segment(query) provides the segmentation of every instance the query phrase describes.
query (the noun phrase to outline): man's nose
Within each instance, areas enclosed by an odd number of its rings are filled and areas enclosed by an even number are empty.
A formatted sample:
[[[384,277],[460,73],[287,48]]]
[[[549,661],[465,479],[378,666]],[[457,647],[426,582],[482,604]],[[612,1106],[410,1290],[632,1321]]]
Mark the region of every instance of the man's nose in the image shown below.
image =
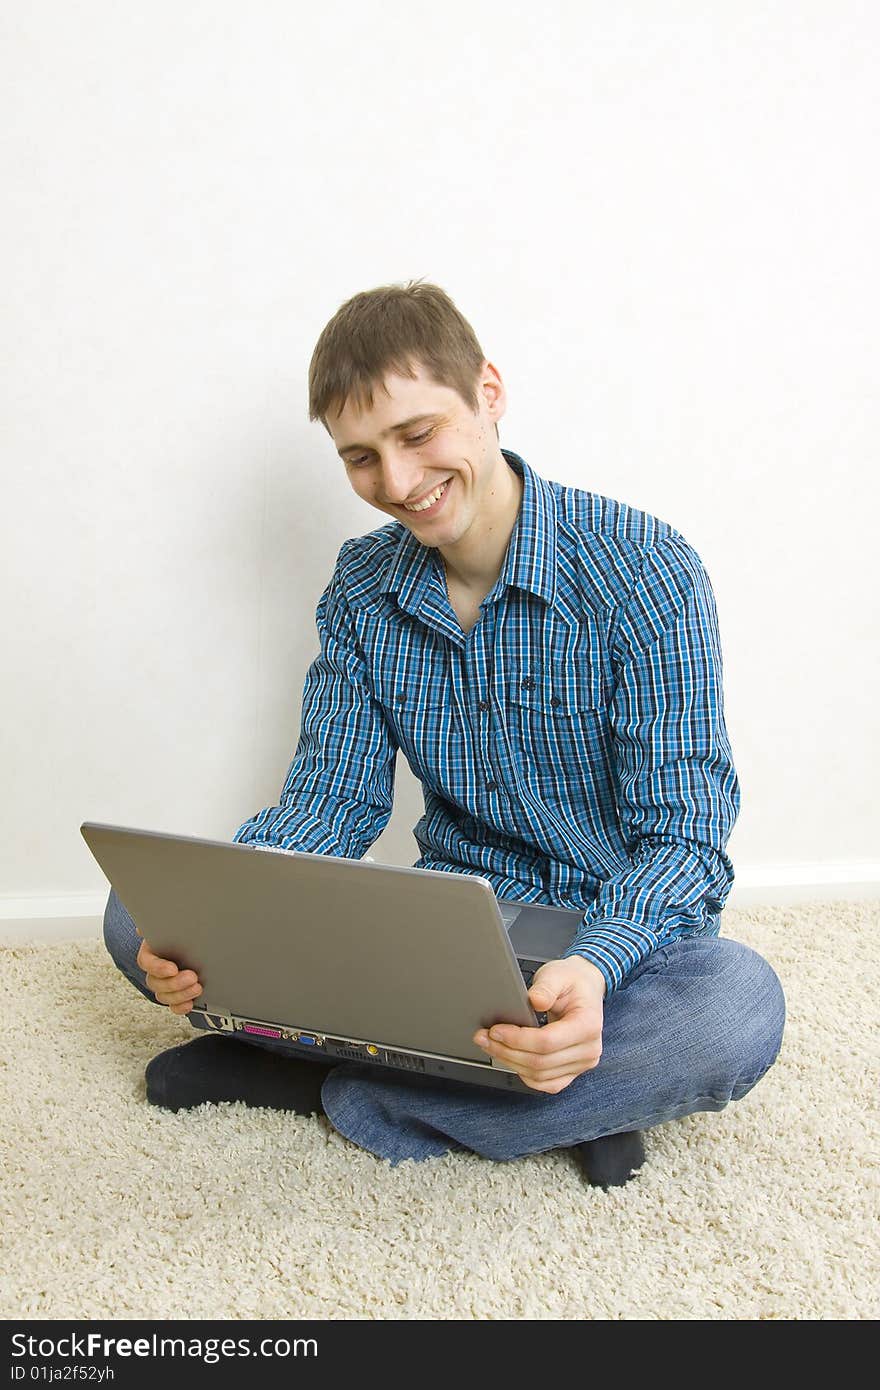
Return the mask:
[[[418,495],[418,474],[410,462],[395,451],[391,451],[382,458],[380,466],[380,484],[382,499],[388,504],[399,505]]]

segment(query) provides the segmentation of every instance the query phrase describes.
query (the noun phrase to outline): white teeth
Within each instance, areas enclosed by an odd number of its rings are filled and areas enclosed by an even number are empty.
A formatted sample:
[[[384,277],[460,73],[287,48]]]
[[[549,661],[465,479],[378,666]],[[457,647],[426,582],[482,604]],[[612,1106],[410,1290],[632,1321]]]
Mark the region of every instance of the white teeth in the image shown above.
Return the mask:
[[[410,505],[405,504],[405,509],[412,512],[416,512],[424,510],[434,504],[446,489],[449,480],[437,488],[435,492],[418,504]]]

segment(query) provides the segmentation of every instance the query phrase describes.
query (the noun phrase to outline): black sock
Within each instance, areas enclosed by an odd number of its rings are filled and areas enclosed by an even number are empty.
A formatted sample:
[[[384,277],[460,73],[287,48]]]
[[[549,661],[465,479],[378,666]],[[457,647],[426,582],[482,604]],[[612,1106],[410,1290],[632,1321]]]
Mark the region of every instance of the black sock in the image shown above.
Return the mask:
[[[150,1103],[175,1111],[190,1108],[206,1102],[241,1101],[249,1106],[288,1110],[304,1115],[323,1113],[320,1098],[321,1085],[334,1064],[282,1054],[223,1035],[212,1034],[160,1053],[146,1066],[147,1098]]]
[[[602,1136],[594,1140],[573,1146],[576,1157],[590,1184],[604,1189],[625,1184],[645,1161],[645,1151],[641,1131],[631,1131]]]

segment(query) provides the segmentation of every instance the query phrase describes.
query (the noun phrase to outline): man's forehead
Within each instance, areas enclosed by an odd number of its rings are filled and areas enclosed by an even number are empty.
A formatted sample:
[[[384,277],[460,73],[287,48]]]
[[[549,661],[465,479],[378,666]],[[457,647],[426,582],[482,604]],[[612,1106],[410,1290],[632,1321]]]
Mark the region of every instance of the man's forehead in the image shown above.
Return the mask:
[[[373,405],[349,397],[341,411],[327,413],[327,423],[335,439],[342,430],[347,438],[350,431],[357,431],[351,438],[356,439],[360,433],[369,432],[378,434],[420,416],[448,412],[455,404],[455,392],[435,382],[425,374],[420,373],[418,380],[389,373],[380,385],[373,387]]]

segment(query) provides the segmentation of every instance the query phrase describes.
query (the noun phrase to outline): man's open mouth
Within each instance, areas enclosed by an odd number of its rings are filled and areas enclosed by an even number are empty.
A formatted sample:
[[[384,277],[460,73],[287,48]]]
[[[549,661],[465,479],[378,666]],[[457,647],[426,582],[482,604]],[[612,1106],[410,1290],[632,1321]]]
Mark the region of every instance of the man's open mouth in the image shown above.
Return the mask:
[[[451,480],[447,479],[442,483],[429,495],[417,504],[403,504],[403,509],[410,513],[415,515],[432,510],[439,502],[445,494]]]

